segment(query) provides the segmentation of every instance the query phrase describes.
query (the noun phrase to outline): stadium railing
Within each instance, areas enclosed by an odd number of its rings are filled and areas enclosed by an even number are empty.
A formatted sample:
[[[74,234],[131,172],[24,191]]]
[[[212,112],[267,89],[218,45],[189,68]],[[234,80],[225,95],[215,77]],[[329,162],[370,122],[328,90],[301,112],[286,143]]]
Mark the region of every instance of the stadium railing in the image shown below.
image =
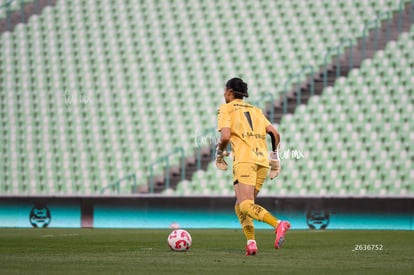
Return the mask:
[[[9,29],[10,29],[10,12],[11,8],[10,8],[13,1],[16,1],[14,0],[7,0],[0,5],[0,9],[1,13],[0,14],[4,14],[2,13],[4,12],[6,20],[6,28]],[[3,16],[0,16],[0,20],[2,17]]]
[[[180,160],[180,172],[181,180],[185,180],[185,155],[184,148],[182,147],[177,147],[172,151],[165,155],[157,159],[157,160],[150,164],[149,169],[149,191],[150,193],[154,193],[155,185],[155,178],[154,167],[160,164],[164,164],[165,178],[165,188],[168,189],[170,188],[170,157],[179,154]]]
[[[211,152],[212,160],[214,160],[215,149],[215,145],[216,143],[218,138],[216,130],[213,126],[212,128],[208,128],[203,131],[202,135],[198,135],[195,140],[196,146],[196,166],[197,170],[201,170],[201,163],[202,155],[201,153],[203,146],[209,144],[211,147]]]
[[[106,190],[115,190],[119,195],[121,192],[121,184],[123,181],[132,180],[132,183],[130,187],[130,190],[134,193],[137,188],[137,179],[135,173],[130,174],[120,179],[109,185],[104,187],[100,190],[100,194],[104,194]]]
[[[275,100],[273,94],[269,92],[265,92],[267,93],[263,93],[260,97],[260,100],[250,100],[249,102],[252,104],[261,107],[259,106],[264,106],[263,109],[264,111],[267,103],[271,105],[269,112],[270,121],[273,125],[274,121],[274,110],[273,105]]]
[[[375,30],[374,43],[374,50],[378,50],[378,32],[379,34],[380,24],[381,20],[386,19],[388,20],[387,24],[386,33],[387,41],[388,41],[390,30],[391,16],[391,12],[389,11],[388,11],[380,13],[375,19],[371,20],[364,24],[364,26],[362,38],[362,59],[366,59],[366,43],[367,45],[366,37],[368,29],[372,27],[373,26]],[[387,17],[383,18],[384,14]],[[400,15],[399,18],[401,17]]]
[[[11,16],[12,12],[20,10],[20,18],[19,23],[24,22],[27,20],[27,16],[25,12],[25,8],[26,4],[31,3],[33,3],[34,8],[34,12],[38,14],[40,10],[39,0],[5,0],[0,4],[0,19],[1,19],[5,18],[6,26],[5,24],[6,30],[11,30],[12,28]],[[47,0],[47,4],[50,5],[54,2],[51,0]],[[16,3],[14,8],[13,3]],[[6,16],[2,17],[2,15],[3,14]],[[1,12],[3,9],[4,13],[2,12]]]
[[[366,59],[366,48],[367,40],[366,38],[368,29],[373,28],[375,32],[374,43],[374,50],[378,50],[378,35],[380,28],[380,22],[383,20],[388,20],[386,28],[386,34],[387,42],[390,35],[391,11],[383,11],[372,20],[369,21],[364,24],[362,38],[362,59]],[[353,42],[351,38],[342,38],[340,43],[335,47],[330,48],[326,51],[324,59],[323,84],[323,89],[326,88],[327,84],[328,57],[332,57],[332,54],[336,54],[336,76],[339,77],[341,72],[340,63],[340,51],[349,48],[350,52],[352,52]],[[289,85],[293,85],[299,82],[303,73],[304,67],[302,70],[287,79],[284,86],[283,107],[283,114],[286,114],[288,105],[287,97]],[[407,1],[400,0],[398,14],[398,30],[401,31],[402,20],[403,4]],[[414,21],[414,0],[412,0],[410,10],[410,18],[413,23]],[[299,105],[301,101],[301,90],[299,85],[297,85],[297,104]],[[349,54],[349,69],[353,69],[353,55]],[[314,88],[314,78],[311,83],[311,93],[313,96]],[[312,68],[312,75],[314,74]],[[308,67],[312,67],[310,64]]]
[[[297,96],[297,104],[301,105],[301,91],[299,83],[302,79],[308,75],[311,75],[312,79],[311,83],[311,97],[314,93],[314,67],[309,64],[302,67],[301,70],[286,80],[284,85],[283,104],[283,114],[287,113],[288,102],[287,97],[289,85],[293,85],[297,84],[296,90]],[[373,19],[364,24],[362,36],[363,46],[363,53],[362,58],[366,58],[366,38],[367,30],[373,27],[375,31],[374,49],[378,49],[378,34],[381,20],[388,20],[387,24],[386,33],[387,38],[389,37],[391,16],[391,11],[383,11]],[[325,54],[323,87],[327,87],[327,64],[329,56],[334,57],[330,54],[336,52],[336,74],[338,78],[341,72],[340,59],[340,51],[349,49],[352,53],[353,42],[351,38],[344,37],[337,46],[328,49]],[[165,156],[160,157],[158,161],[150,165],[150,193],[153,193],[154,187],[154,173],[153,168],[155,164],[165,161],[169,167],[168,159],[169,157],[169,153]],[[398,30],[401,29],[402,20],[403,4],[408,2],[403,0],[400,0],[398,12]],[[197,152],[197,169],[201,168],[201,148],[196,148]],[[409,2],[411,4],[410,13],[411,22],[413,21],[414,11],[414,0]],[[349,54],[349,68],[353,69],[353,55]],[[166,188],[169,188],[169,176],[166,172]],[[272,95],[261,100],[265,104],[269,102],[269,98],[273,97]],[[274,108],[270,108],[270,116],[273,124],[273,117]],[[185,166],[182,162],[180,166],[184,167]],[[259,102],[254,102],[259,105]],[[182,177],[185,176],[182,172]]]
[[[310,93],[312,97],[314,94],[314,85],[315,81],[314,74],[314,67],[310,65],[304,65],[301,70],[296,73],[296,74],[289,78],[287,80],[284,85],[283,107],[283,114],[287,113],[287,107],[288,102],[287,97],[289,84],[298,83],[300,82],[301,77],[309,75],[312,77]],[[297,85],[296,89],[297,95],[297,105],[301,105],[301,89],[300,85]],[[293,81],[296,80],[296,82]]]
[[[400,0],[399,4],[398,17],[398,30],[401,31],[402,25],[402,21],[403,5],[405,2],[404,0]],[[411,22],[414,22],[414,0],[410,1],[411,5],[410,10],[410,16]]]
[[[26,2],[22,0],[9,0],[5,3],[7,4],[8,3],[7,7],[8,9],[10,8],[10,4],[14,1],[20,1],[20,6],[22,9],[22,3]],[[169,156],[163,156],[159,158],[160,162],[164,162],[169,165],[169,160],[168,162]],[[400,8],[399,13],[402,14],[402,9],[403,3],[406,1],[401,0],[400,3]],[[412,5],[410,10],[410,14],[412,15],[413,7],[413,5]],[[31,1],[35,3],[35,5],[40,1],[36,0]],[[269,103],[268,98],[266,98],[265,100],[264,98],[265,103]],[[299,94],[298,99],[300,103],[300,89],[298,92]],[[152,180],[154,176],[154,174],[153,173],[151,176]],[[151,166],[151,169],[154,169],[153,168],[155,164]],[[169,177],[167,172],[167,178],[169,181]],[[401,16],[400,14],[399,21],[400,23],[400,20]],[[273,108],[271,108],[271,111],[273,111]],[[273,119],[273,116],[270,117]],[[120,181],[125,178],[122,178]],[[297,77],[295,78],[299,78],[301,77]],[[414,3],[414,1],[411,2]],[[6,6],[3,7],[6,8]],[[292,82],[294,80],[293,78]]]
[[[326,88],[327,84],[328,59],[331,55],[331,54],[336,53],[336,77],[339,77],[341,72],[340,57],[340,52],[341,50],[345,50],[345,47],[349,47],[350,53],[352,53],[353,41],[349,38],[342,38],[340,43],[336,46],[328,49],[325,55],[324,59],[324,63],[323,84],[323,89]],[[350,71],[353,67],[353,54],[350,54],[348,66]]]

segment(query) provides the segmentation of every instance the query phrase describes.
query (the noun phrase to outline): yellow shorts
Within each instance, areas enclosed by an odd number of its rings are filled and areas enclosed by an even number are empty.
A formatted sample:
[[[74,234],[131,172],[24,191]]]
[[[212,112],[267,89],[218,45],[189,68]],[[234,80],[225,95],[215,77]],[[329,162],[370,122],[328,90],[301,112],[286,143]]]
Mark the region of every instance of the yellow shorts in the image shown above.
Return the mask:
[[[267,176],[269,167],[262,166],[254,163],[238,163],[233,166],[233,178],[234,184],[241,183],[246,184],[251,186],[255,186],[256,190],[260,191],[261,188]]]

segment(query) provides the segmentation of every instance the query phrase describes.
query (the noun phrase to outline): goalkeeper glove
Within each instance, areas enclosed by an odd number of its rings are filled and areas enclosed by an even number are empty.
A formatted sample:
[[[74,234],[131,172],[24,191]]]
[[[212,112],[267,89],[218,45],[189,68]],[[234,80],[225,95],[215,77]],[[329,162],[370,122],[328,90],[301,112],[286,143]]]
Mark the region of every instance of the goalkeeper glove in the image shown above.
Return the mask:
[[[219,144],[218,142],[216,149],[216,167],[221,170],[227,170],[228,166],[228,165],[224,159],[224,157],[229,156],[230,153],[225,150],[224,151],[219,149],[220,142]]]
[[[270,171],[269,176],[271,180],[275,178],[280,174],[281,170],[280,160],[279,156],[278,151],[275,151],[270,153]]]

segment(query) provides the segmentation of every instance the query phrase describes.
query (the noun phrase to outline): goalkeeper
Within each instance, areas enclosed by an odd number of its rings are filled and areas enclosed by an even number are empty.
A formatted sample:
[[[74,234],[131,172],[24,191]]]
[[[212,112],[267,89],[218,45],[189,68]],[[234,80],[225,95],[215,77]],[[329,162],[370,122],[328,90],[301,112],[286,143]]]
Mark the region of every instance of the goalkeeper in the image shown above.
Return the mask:
[[[255,236],[253,219],[267,223],[275,229],[276,238],[274,245],[276,249],[280,248],[283,243],[285,233],[290,229],[290,222],[279,220],[262,207],[254,202],[267,176],[270,167],[269,178],[273,179],[279,175],[281,169],[278,155],[278,151],[280,140],[280,136],[278,132],[266,118],[260,109],[243,101],[243,97],[248,97],[248,88],[246,83],[240,78],[232,78],[226,84],[224,91],[224,96],[226,104],[221,105],[218,112],[218,131],[222,133],[216,149],[216,165],[218,169],[227,170],[227,164],[223,157],[230,155],[225,150],[230,141],[233,157],[233,181],[236,197],[235,212],[239,220],[247,240],[246,251],[246,255],[254,255],[258,252]],[[266,133],[270,136],[272,144],[272,149],[269,162],[266,140]]]

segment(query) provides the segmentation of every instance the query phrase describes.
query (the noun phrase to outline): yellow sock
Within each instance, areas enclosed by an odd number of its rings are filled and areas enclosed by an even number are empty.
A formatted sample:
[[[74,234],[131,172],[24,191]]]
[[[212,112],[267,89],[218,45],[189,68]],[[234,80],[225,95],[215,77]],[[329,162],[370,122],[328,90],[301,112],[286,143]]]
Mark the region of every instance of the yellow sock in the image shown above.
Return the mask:
[[[235,207],[235,212],[238,218],[243,230],[243,232],[247,240],[255,240],[255,233],[253,221],[248,215],[244,214],[240,211],[240,207],[239,204],[236,204]]]
[[[244,200],[244,201],[240,203],[240,209],[241,213],[247,214],[247,215],[256,220],[264,222],[274,227],[277,225],[278,221],[274,216],[269,213],[266,209],[261,206],[257,204],[255,204],[253,200]]]
[[[270,225],[275,228],[278,224],[278,219],[269,213],[266,213],[263,218],[263,222],[264,222]]]

